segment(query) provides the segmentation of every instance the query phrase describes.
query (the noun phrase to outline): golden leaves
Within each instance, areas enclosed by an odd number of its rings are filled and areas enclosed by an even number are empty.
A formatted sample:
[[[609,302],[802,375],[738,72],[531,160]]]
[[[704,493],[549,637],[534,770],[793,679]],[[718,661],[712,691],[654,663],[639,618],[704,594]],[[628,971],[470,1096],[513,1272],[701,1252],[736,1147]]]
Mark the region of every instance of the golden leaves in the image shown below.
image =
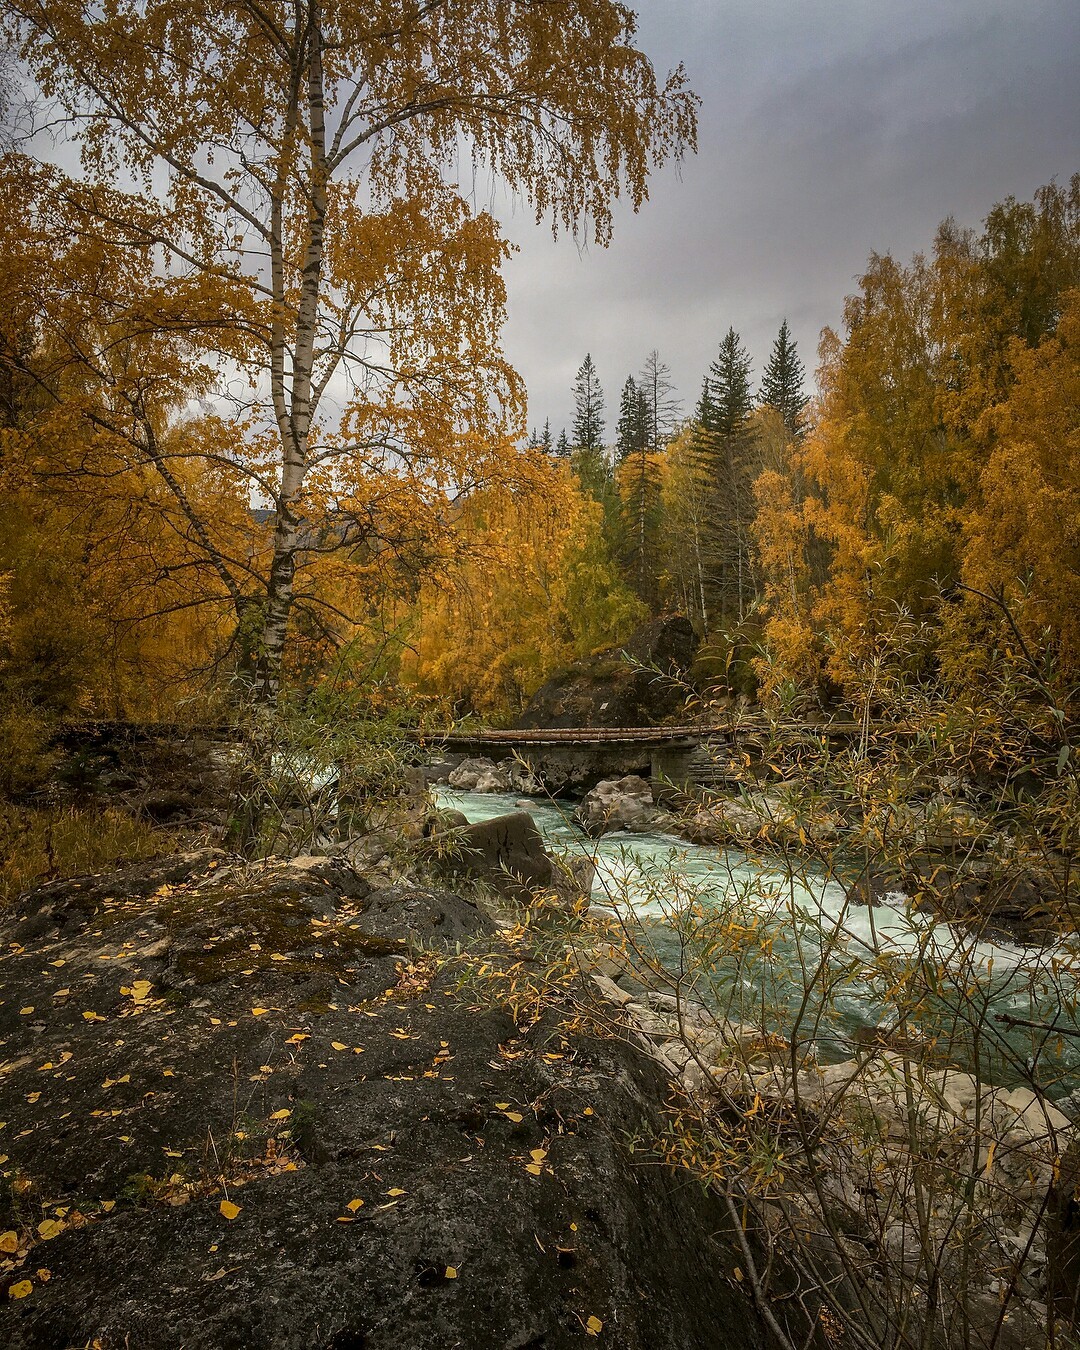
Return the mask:
[[[230,1222],[236,1219],[242,1211],[242,1207],[227,1199],[223,1199],[219,1205],[219,1212],[223,1218]]]
[[[33,1286],[32,1282],[28,1279],[24,1279],[10,1285],[7,1292],[9,1298],[17,1300],[27,1297],[32,1292]]]

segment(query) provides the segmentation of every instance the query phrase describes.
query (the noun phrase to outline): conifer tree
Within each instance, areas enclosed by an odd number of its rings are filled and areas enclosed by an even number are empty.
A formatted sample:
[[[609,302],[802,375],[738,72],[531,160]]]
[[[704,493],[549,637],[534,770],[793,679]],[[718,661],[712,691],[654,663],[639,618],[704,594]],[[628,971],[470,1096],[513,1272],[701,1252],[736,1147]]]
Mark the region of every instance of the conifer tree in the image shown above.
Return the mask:
[[[649,442],[648,410],[645,404],[643,391],[638,388],[633,376],[628,376],[621,393],[619,417],[616,428],[616,460],[624,462],[629,456],[645,447]]]
[[[804,429],[804,416],[807,398],[803,392],[804,370],[785,317],[780,329],[764,372],[759,398],[760,405],[773,407],[780,415],[791,439],[799,438]]]
[[[540,442],[540,446],[546,453],[550,454],[553,449],[553,440],[550,425],[550,418],[545,418],[544,430]]]
[[[569,458],[571,451],[570,443],[564,426],[561,430],[555,446],[555,454],[561,458]]]
[[[596,452],[602,445],[604,425],[602,414],[604,406],[604,395],[591,357],[588,353],[577,374],[574,387],[575,417],[573,428],[574,444],[580,448]]]
[[[709,393],[715,417],[715,430],[724,436],[734,436],[744,430],[753,406],[750,382],[751,359],[735,329],[730,327],[722,342],[717,359],[710,365],[709,380]]]
[[[749,420],[753,405],[750,381],[751,359],[733,326],[722,340],[717,359],[711,364],[699,402],[694,447],[708,499],[707,525],[702,538],[702,565],[706,578],[706,608],[710,622],[718,619],[722,629],[742,622],[754,599],[755,583],[750,526],[753,511],[752,480],[756,477]]]
[[[675,393],[668,366],[660,359],[658,351],[654,349],[648,354],[637,384],[646,410],[649,446],[653,453],[659,453],[677,429],[681,413],[681,404]]]
[[[658,601],[658,541],[660,494],[658,469],[651,447],[650,411],[645,392],[636,382],[633,376],[628,376],[622,391],[617,429],[616,456],[619,467],[617,478],[622,509],[622,552],[627,570],[640,596],[652,606]]]

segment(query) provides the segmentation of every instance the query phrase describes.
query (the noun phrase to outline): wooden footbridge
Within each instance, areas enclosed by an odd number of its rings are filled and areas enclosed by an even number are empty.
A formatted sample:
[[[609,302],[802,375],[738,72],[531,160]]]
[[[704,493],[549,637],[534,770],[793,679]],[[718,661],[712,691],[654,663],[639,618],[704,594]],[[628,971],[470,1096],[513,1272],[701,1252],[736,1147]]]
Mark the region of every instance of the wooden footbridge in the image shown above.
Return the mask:
[[[721,724],[641,727],[599,727],[462,730],[424,737],[427,743],[453,753],[501,758],[514,755],[531,764],[542,778],[558,778],[564,773],[571,779],[605,774],[633,772],[675,784],[694,784],[701,787],[719,786],[740,776],[744,768],[743,752],[759,750],[777,741],[810,745],[856,739],[865,729],[852,721],[822,723],[790,722],[777,727],[760,720],[733,718]]]

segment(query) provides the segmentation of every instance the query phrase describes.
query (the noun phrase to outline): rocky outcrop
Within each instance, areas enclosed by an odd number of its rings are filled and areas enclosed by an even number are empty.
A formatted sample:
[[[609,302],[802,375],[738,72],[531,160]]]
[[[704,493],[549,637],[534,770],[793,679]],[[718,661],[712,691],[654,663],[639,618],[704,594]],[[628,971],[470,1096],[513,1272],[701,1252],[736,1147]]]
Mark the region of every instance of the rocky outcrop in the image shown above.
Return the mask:
[[[629,775],[617,780],[603,780],[587,793],[574,812],[573,821],[594,838],[622,830],[634,833],[643,833],[662,829],[672,818],[655,806],[649,783],[639,776]]]
[[[684,678],[697,650],[697,639],[688,619],[676,617],[654,620],[635,632],[623,647],[609,649],[579,661],[551,678],[538,690],[516,724],[521,728],[598,726],[606,727],[655,725],[678,717],[685,707],[687,691]]]
[[[0,918],[0,1109],[6,1182],[0,1197],[0,1343],[12,1350],[81,1345],[148,1350],[442,1350],[449,1346],[572,1350],[593,1336],[622,1350],[715,1350],[763,1350],[766,1341],[744,1286],[731,1276],[742,1254],[722,1201],[632,1147],[662,1135],[664,1079],[633,1045],[565,1029],[552,1014],[518,1027],[508,1007],[484,993],[483,960],[453,955],[452,944],[482,933],[486,961],[496,939],[482,913],[453,892],[374,886],[339,862],[323,858],[253,869],[219,853],[57,886]]]

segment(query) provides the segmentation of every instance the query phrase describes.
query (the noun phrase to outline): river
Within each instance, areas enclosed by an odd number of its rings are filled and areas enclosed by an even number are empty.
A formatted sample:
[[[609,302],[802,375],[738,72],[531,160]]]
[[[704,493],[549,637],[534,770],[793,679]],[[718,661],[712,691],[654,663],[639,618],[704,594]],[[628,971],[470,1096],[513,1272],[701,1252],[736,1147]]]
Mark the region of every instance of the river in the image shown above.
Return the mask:
[[[436,789],[438,803],[461,810],[470,821],[486,820],[516,809],[528,809],[551,852],[590,857],[597,866],[592,905],[624,919],[643,953],[683,980],[683,990],[738,1020],[751,1020],[811,1045],[822,1060],[850,1057],[853,1042],[881,1025],[896,1026],[898,1011],[906,1012],[908,1033],[935,1042],[939,1053],[993,1081],[1013,1085],[1034,1080],[1052,1096],[1060,1097],[1080,1084],[1080,952],[1076,939],[1047,948],[976,940],[965,931],[911,910],[901,894],[872,909],[849,904],[842,883],[808,866],[792,871],[738,850],[694,845],[672,835],[615,833],[594,841],[571,822],[574,803]],[[1051,1033],[1000,1023],[1001,1015],[1054,1027]]]

